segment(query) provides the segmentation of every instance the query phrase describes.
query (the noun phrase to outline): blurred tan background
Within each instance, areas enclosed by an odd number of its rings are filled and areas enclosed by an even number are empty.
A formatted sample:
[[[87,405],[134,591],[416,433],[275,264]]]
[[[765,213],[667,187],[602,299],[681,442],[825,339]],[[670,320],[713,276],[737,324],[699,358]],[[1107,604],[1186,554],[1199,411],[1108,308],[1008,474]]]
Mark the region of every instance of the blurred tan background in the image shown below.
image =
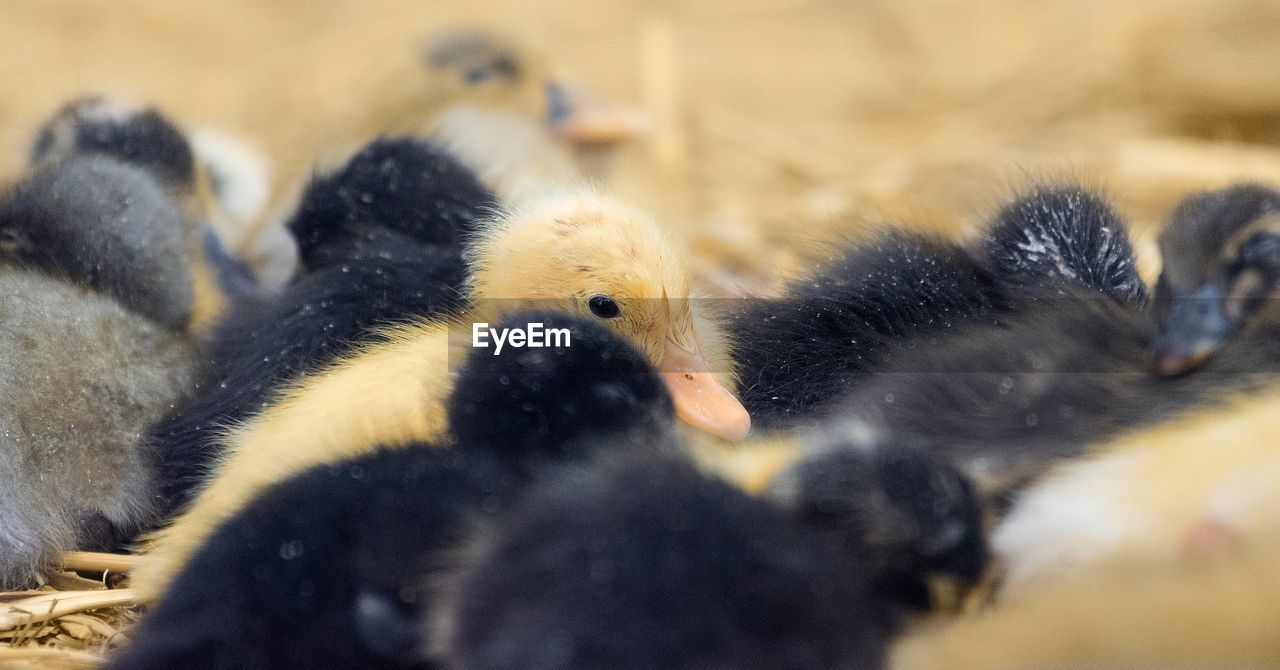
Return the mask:
[[[533,43],[570,78],[600,94],[645,105],[654,129],[652,137],[599,161],[606,182],[650,207],[691,238],[706,287],[716,293],[769,292],[811,252],[809,241],[855,229],[860,222],[885,220],[962,232],[1020,185],[1037,178],[1075,178],[1108,191],[1141,232],[1147,232],[1186,191],[1246,177],[1280,184],[1280,3],[1267,0],[1039,0],[992,2],[949,0],[696,0],[664,3],[633,0],[477,0],[464,3],[442,0],[228,0],[212,3],[165,0],[0,1],[0,177],[14,175],[41,118],[72,96],[95,91],[161,107],[189,127],[212,126],[239,136],[260,149],[272,164],[277,213],[317,161],[330,162],[382,130],[391,116],[426,105],[415,77],[423,39],[459,27],[495,27]]]

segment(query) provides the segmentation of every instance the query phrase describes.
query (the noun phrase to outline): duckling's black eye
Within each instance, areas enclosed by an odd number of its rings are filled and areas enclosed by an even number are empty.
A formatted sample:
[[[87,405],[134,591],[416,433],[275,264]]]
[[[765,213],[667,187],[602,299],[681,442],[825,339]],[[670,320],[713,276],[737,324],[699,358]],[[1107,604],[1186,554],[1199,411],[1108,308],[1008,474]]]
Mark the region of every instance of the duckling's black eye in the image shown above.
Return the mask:
[[[620,309],[616,302],[610,297],[603,295],[595,295],[589,299],[588,304],[590,311],[599,318],[606,319],[617,318],[620,314]]]

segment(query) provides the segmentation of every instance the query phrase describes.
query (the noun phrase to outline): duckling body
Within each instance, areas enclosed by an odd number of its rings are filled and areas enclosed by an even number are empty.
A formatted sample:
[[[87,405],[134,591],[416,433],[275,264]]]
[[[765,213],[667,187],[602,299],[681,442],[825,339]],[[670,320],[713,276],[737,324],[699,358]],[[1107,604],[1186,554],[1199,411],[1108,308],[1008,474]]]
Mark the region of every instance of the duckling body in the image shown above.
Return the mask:
[[[448,595],[448,615],[437,623],[446,666],[469,670],[548,666],[567,668],[731,667],[748,668],[876,668],[891,635],[901,624],[890,602],[878,593],[872,577],[832,539],[792,521],[780,510],[700,471],[682,458],[631,458],[594,467],[589,474],[535,493],[500,527]],[[824,586],[814,593],[815,580]]]
[[[333,361],[379,339],[378,328],[459,312],[465,303],[463,293],[467,272],[462,254],[464,236],[493,210],[493,196],[450,156],[426,142],[405,138],[373,142],[335,173],[314,179],[289,225],[299,239],[304,271],[277,295],[249,297],[233,307],[211,330],[201,393],[155,428],[150,439],[161,454],[165,511],[170,513],[188,502],[191,490],[204,479],[220,451],[218,436],[223,429],[263,410],[285,386],[307,373],[317,372]]]
[[[670,400],[654,370],[639,351],[601,325],[559,313],[522,313],[503,326],[535,320],[572,331],[571,345],[547,349],[506,349],[498,356],[479,349],[468,356],[448,406],[457,440],[453,449],[426,443],[376,450],[347,461],[334,461],[308,470],[266,491],[212,535],[136,632],[135,641],[109,667],[168,668],[179,662],[194,667],[426,667],[425,619],[437,604],[436,582],[463,557],[458,545],[513,507],[521,490],[558,463],[573,463],[599,450],[652,449],[670,437],[674,419]]]
[[[24,587],[63,550],[112,546],[151,522],[155,479],[146,452],[137,446],[143,431],[189,388],[193,354],[188,344],[163,328],[129,312],[107,297],[34,271],[0,267],[0,361],[0,407],[0,497],[5,513],[0,521],[0,586],[9,589]]]
[[[414,442],[439,442],[447,433],[443,401],[453,386],[449,360],[458,361],[470,342],[472,322],[494,322],[514,309],[534,305],[591,313],[602,305],[596,296],[606,297],[613,310],[600,317],[633,339],[653,362],[661,362],[682,418],[739,434],[745,431],[745,412],[719,383],[698,348],[715,346],[717,340],[703,336],[712,326],[696,319],[687,306],[688,279],[677,254],[650,220],[608,198],[572,192],[529,204],[487,227],[473,258],[473,307],[463,318],[388,327],[378,339],[291,383],[259,414],[224,433],[225,454],[218,461],[217,474],[184,514],[157,535],[155,545],[134,575],[134,584],[153,598],[213,528],[263,488],[316,463],[355,456],[381,445],[389,448]]]
[[[895,344],[911,337],[946,333],[974,321],[990,321],[997,307],[995,285],[979,266],[957,245],[905,232],[889,232],[874,239],[847,248],[813,277],[796,281],[781,300],[755,301],[726,320],[734,341],[734,356],[740,370],[739,391],[758,428],[783,428],[812,417],[871,371]]]
[[[1008,566],[1004,589],[1015,594],[1114,564],[1176,565],[1199,552],[1196,542],[1201,531],[1214,531],[1226,542],[1266,543],[1277,537],[1277,495],[1273,483],[1280,474],[1280,458],[1272,447],[1280,434],[1280,423],[1275,419],[1280,397],[1274,391],[1254,396],[1237,396],[1234,401],[1099,444],[1096,456],[1060,466],[1020,497],[992,538]],[[1210,546],[1209,553],[1227,548]]]
[[[788,427],[831,411],[836,400],[887,368],[897,353],[932,346],[974,333],[995,333],[1008,315],[1071,307],[1062,292],[1099,293],[1125,305],[1140,304],[1145,295],[1122,220],[1101,197],[1074,186],[1042,186],[1013,200],[995,216],[978,248],[972,251],[950,242],[895,230],[847,248],[814,276],[795,282],[781,301],[757,301],[731,319],[744,401],[762,427]],[[931,371],[930,363],[922,360],[911,372]]]
[[[976,319],[945,332],[924,328],[924,334],[908,331],[827,410],[808,439],[821,444],[830,440],[913,445],[958,465],[990,490],[1020,484],[1058,460],[1082,453],[1092,440],[1169,414],[1211,396],[1212,386],[1189,385],[1162,392],[1163,381],[1150,376],[1148,355],[1152,334],[1144,311],[1145,287],[1137,276],[1123,222],[1101,198],[1078,189],[1044,188],[1011,202],[997,216],[985,234],[985,261],[973,269],[993,287],[983,321]]]

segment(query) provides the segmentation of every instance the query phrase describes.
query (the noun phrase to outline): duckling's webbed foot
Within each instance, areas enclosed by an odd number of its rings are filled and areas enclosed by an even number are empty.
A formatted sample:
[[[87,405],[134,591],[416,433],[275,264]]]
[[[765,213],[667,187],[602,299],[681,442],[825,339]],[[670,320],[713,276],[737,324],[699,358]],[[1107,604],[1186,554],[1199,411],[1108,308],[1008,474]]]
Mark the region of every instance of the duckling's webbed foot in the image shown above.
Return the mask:
[[[1053,295],[1062,284],[1082,286],[1098,291],[1121,303],[1145,300],[1147,291],[1138,271],[1126,224],[1103,197],[1078,187],[1068,186],[1042,186],[1004,206],[987,230],[984,242],[985,252],[997,278],[1013,289],[1043,291]]]

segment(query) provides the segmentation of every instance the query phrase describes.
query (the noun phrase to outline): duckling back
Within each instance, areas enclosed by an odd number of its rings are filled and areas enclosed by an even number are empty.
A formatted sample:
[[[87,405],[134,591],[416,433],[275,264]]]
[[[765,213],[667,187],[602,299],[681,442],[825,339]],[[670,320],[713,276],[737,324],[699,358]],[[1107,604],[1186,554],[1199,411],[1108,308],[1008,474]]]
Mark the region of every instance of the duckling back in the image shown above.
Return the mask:
[[[782,428],[810,418],[864,378],[895,346],[913,337],[943,336],[970,323],[990,323],[999,305],[995,282],[965,251],[952,243],[903,231],[888,231],[866,241],[844,247],[831,261],[810,276],[796,280],[780,300],[756,300],[732,314],[726,323],[734,342],[734,356],[740,370],[739,392],[757,428]]]
[[[34,268],[88,287],[168,329],[178,331],[186,327],[194,302],[191,272],[185,257],[188,227],[179,205],[143,171],[100,156],[73,157],[38,169],[0,199],[0,234],[5,242],[0,247],[0,264]]]

